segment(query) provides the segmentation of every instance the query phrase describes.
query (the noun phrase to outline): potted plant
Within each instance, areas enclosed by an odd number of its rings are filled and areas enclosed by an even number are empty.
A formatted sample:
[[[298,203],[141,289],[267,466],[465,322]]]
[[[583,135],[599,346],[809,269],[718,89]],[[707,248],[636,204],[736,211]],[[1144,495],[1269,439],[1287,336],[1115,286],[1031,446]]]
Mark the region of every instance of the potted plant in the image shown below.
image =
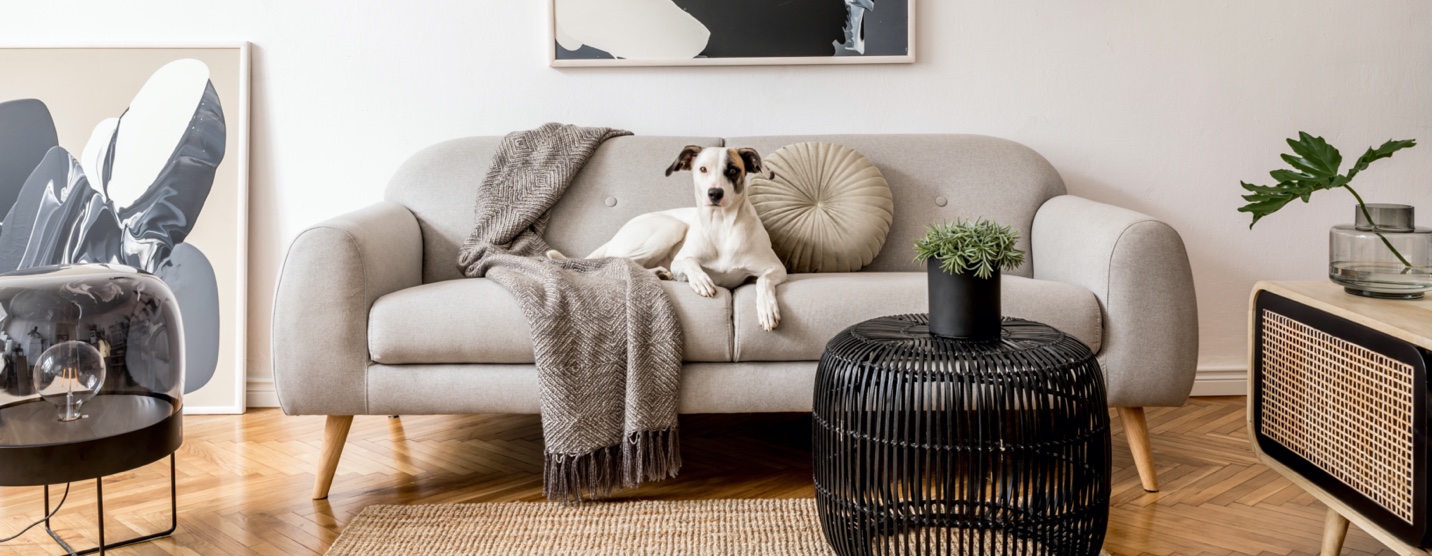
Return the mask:
[[[1273,187],[1240,182],[1249,193],[1242,197],[1248,203],[1237,210],[1252,214],[1251,229],[1261,218],[1277,211],[1295,199],[1300,199],[1306,203],[1315,191],[1344,188],[1356,199],[1354,223],[1333,226],[1330,232],[1329,278],[1350,293],[1373,297],[1410,299],[1422,297],[1425,291],[1432,289],[1432,229],[1415,227],[1413,206],[1405,205],[1365,203],[1361,195],[1349,185],[1351,180],[1375,161],[1390,157],[1397,151],[1415,146],[1415,140],[1389,140],[1379,147],[1368,149],[1345,173],[1340,173],[1342,158],[1338,150],[1321,138],[1300,131],[1298,138],[1286,140],[1294,154],[1283,154],[1281,158],[1293,168],[1273,170],[1270,175],[1277,182]]]
[[[925,236],[915,241],[916,263],[926,263],[928,276],[930,333],[944,337],[978,340],[997,339],[1000,334],[1000,271],[1017,268],[1024,261],[1024,252],[1015,248],[1019,233],[992,221],[979,219],[973,222],[962,220],[951,223],[930,225]]]

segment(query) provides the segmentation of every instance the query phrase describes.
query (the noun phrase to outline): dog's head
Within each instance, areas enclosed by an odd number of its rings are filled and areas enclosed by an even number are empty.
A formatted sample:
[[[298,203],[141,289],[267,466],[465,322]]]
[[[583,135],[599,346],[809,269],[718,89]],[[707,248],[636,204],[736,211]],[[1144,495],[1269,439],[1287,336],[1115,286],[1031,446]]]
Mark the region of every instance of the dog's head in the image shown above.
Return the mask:
[[[746,178],[749,173],[758,173],[762,171],[761,157],[758,152],[750,148],[701,147],[692,145],[684,147],[675,160],[666,170],[667,177],[678,171],[693,171],[694,190],[697,206],[702,207],[720,208],[738,206],[744,198],[746,187]]]

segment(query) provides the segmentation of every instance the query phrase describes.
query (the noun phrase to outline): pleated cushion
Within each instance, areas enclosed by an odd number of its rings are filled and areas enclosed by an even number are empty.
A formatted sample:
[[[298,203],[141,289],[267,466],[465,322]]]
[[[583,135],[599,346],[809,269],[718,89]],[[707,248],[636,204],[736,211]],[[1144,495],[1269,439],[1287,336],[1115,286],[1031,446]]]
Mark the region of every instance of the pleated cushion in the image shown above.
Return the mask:
[[[820,142],[806,142],[785,146],[763,158],[767,171],[751,180],[749,198],[770,235],[775,252],[792,273],[857,271],[871,262],[881,250],[891,226],[894,207],[889,187],[880,170],[857,151],[839,144]]]

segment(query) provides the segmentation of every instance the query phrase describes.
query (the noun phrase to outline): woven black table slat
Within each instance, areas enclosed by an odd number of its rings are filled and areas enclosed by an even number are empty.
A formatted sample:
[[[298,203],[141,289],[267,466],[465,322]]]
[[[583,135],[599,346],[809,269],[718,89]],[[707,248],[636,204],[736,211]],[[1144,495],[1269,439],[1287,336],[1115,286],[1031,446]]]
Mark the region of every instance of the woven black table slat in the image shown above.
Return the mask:
[[[839,555],[1030,554],[1099,554],[1108,520],[1110,452],[1109,421],[1103,376],[1093,355],[1085,344],[1045,324],[1006,318],[1000,339],[981,343],[930,336],[926,314],[877,318],[849,327],[829,342],[818,367],[813,404],[814,477],[819,511],[825,535]]]

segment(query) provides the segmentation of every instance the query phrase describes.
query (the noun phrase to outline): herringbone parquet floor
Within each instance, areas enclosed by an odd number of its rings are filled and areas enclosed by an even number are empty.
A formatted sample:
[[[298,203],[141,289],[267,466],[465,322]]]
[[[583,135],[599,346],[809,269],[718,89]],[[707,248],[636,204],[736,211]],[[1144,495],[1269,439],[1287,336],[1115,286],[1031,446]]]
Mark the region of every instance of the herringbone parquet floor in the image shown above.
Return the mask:
[[[117,554],[253,554],[300,555],[321,554],[347,522],[367,505],[540,500],[540,431],[537,417],[512,415],[357,417],[329,500],[309,500],[323,425],[322,417],[289,417],[269,408],[240,416],[187,416],[186,438],[178,459],[180,529],[174,537],[113,552]],[[1114,417],[1114,485],[1107,548],[1113,554],[1193,555],[1208,554],[1317,554],[1325,507],[1254,460],[1245,437],[1244,398],[1196,398],[1184,407],[1150,409],[1148,416],[1163,491],[1152,495],[1141,490],[1118,420]],[[624,494],[633,498],[678,499],[812,496],[809,456],[809,418],[803,414],[682,416],[685,465],[680,478]],[[164,528],[168,524],[167,463],[159,463],[105,480],[107,533],[113,539]],[[56,521],[57,530],[76,545],[91,546],[95,538],[93,481],[77,485]],[[38,488],[0,488],[0,537],[8,536],[41,514]],[[0,548],[0,555],[58,553],[45,533],[34,531]],[[1356,528],[1350,532],[1343,554],[1392,554]]]

